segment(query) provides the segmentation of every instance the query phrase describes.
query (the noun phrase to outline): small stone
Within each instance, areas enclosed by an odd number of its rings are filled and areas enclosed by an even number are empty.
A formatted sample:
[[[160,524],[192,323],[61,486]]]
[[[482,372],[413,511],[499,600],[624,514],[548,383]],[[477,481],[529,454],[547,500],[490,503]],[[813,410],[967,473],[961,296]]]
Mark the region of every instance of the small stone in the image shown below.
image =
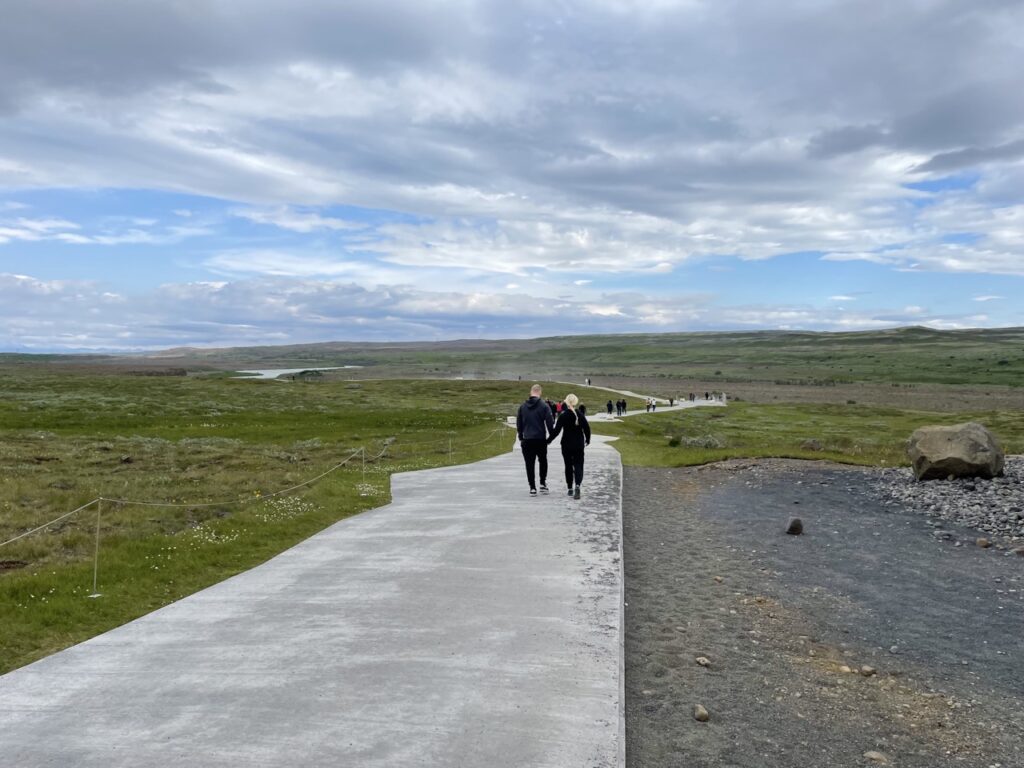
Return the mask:
[[[803,524],[801,518],[792,518],[789,522],[786,533],[790,535],[801,535],[803,532]]]
[[[991,542],[987,538],[983,537],[979,537],[976,541],[976,545],[981,548],[988,548],[991,546]]]
[[[703,656],[698,656],[695,660],[698,665],[704,667],[710,667],[711,661],[707,657]]]
[[[899,647],[896,645],[894,645],[890,647],[889,652],[894,655],[899,653]]]
[[[878,765],[886,765],[890,764],[890,760],[886,754],[872,750],[864,753],[864,758]]]
[[[874,667],[867,665],[863,665],[860,669],[860,674],[866,677],[870,677],[876,675],[877,671]]]
[[[1024,557],[1024,547],[1020,547],[1013,550],[1014,554]]]
[[[714,576],[714,581],[718,583],[722,583],[724,581],[723,577],[719,576]]]
[[[840,667],[840,672],[846,674],[852,673],[854,671],[848,666],[844,665]]]
[[[709,719],[709,712],[705,707],[699,704],[696,704],[693,709],[693,716],[696,721],[701,722],[707,722]]]

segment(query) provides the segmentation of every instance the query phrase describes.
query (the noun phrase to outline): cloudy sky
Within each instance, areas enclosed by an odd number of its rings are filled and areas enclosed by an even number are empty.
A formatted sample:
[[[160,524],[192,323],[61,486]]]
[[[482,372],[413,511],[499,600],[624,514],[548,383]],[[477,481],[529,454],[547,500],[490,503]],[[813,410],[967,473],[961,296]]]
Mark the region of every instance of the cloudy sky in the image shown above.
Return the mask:
[[[0,350],[115,349],[316,341],[515,337],[585,332],[784,328],[847,330],[920,324],[943,328],[1024,325],[1024,7],[1020,0],[790,1],[766,4],[740,0],[334,1],[322,0],[4,0],[0,39]]]

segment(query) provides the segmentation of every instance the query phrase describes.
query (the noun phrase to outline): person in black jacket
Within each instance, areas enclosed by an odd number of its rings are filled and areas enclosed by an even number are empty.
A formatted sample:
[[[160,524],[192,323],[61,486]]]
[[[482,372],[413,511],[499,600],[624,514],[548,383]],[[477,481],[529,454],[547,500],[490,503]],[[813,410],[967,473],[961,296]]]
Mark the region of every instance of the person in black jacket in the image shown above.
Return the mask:
[[[539,464],[540,482],[540,492],[548,493],[546,482],[548,469],[546,436],[553,431],[553,420],[551,408],[541,397],[542,388],[538,383],[531,387],[531,397],[519,407],[517,418],[517,432],[526,466],[527,477],[530,489],[530,495],[535,496],[537,492],[535,476],[535,464]]]
[[[553,431],[546,441],[550,444],[561,432],[562,436],[561,448],[565,469],[565,475],[568,488],[567,494],[576,499],[581,499],[581,485],[583,476],[584,454],[585,446],[589,445],[591,438],[591,431],[585,415],[585,408],[578,407],[578,396],[569,393],[564,400],[566,407],[560,415]]]

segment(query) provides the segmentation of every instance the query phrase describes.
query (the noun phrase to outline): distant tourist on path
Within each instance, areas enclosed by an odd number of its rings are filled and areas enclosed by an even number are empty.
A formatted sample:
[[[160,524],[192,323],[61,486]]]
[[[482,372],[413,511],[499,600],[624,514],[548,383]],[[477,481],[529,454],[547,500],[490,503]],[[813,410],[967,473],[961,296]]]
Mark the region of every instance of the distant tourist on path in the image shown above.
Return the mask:
[[[567,494],[575,499],[581,498],[585,447],[589,445],[591,437],[591,431],[582,406],[578,407],[578,397],[574,394],[568,394],[565,398],[566,409],[561,413],[553,431],[546,441],[550,444],[561,433],[561,450],[564,463],[567,488]]]
[[[611,400],[607,401],[606,407],[608,415],[611,415],[613,410],[613,404]]]
[[[551,409],[547,402],[541,399],[542,391],[541,385],[535,383],[531,388],[529,398],[520,406],[517,416],[517,432],[525,462],[528,482],[531,496],[535,496],[537,492],[535,473],[535,464],[539,464],[540,492],[547,493],[549,489],[546,484],[548,469],[547,452],[548,436],[555,428]]]

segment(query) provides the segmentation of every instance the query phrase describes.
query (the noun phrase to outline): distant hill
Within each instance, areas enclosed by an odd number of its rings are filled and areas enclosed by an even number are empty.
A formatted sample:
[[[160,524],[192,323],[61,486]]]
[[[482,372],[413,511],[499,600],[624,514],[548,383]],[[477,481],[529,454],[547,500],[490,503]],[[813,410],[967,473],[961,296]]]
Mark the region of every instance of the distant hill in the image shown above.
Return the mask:
[[[730,381],[798,382],[821,384],[851,382],[924,382],[958,384],[999,384],[1019,387],[1024,381],[1024,328],[980,329],[941,331],[921,326],[883,330],[840,333],[797,331],[769,331],[562,336],[533,339],[374,343],[337,341],[325,343],[213,349],[184,347],[144,354],[122,355],[0,355],[0,364],[60,365],[144,369],[171,366],[195,373],[246,368],[306,368],[363,365],[361,372],[344,371],[344,376],[472,376],[535,377],[539,375],[664,377]]]

